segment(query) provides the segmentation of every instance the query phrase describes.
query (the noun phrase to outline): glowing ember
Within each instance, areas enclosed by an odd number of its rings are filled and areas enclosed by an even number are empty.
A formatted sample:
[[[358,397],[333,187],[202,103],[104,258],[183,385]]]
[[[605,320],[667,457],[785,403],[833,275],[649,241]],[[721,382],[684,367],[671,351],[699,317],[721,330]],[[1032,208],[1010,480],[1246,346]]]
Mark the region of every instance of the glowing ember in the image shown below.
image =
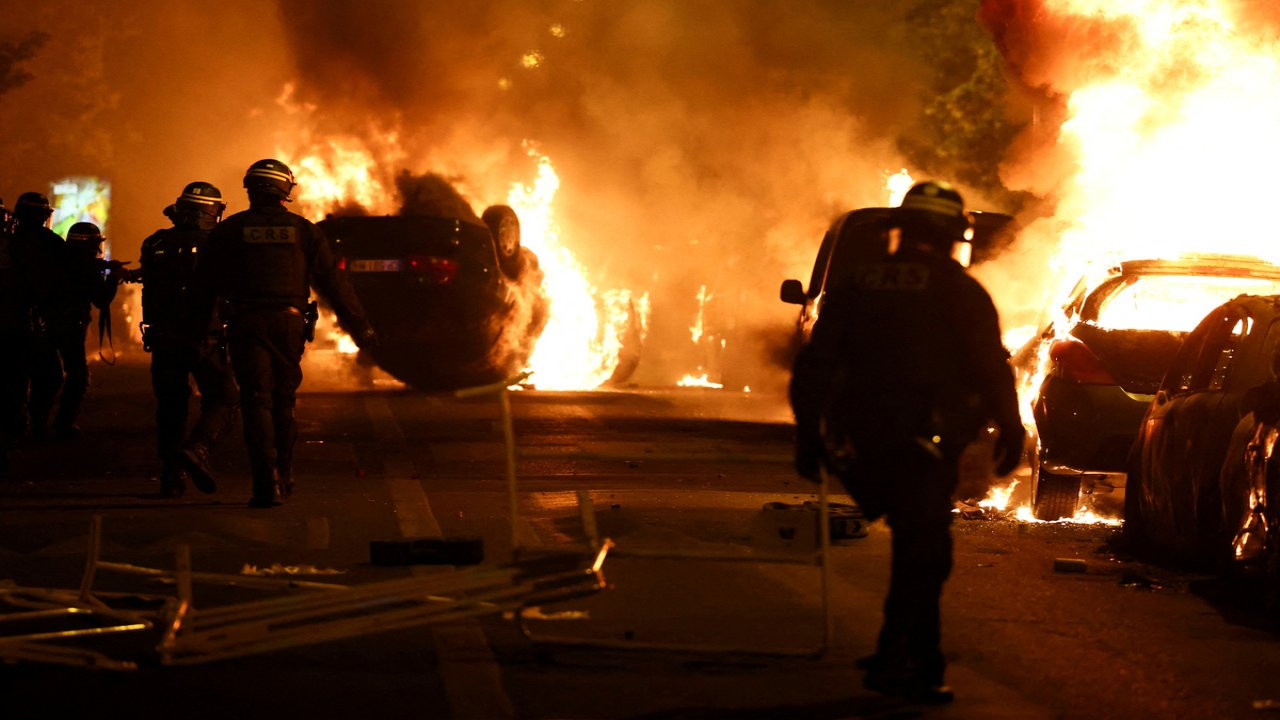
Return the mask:
[[[718,389],[723,389],[723,384],[709,381],[707,372],[699,376],[695,376],[691,374],[685,376],[676,383],[681,387],[698,387]]]
[[[529,154],[537,162],[537,173],[533,185],[513,184],[507,200],[520,218],[522,243],[537,255],[545,276],[543,287],[549,299],[549,319],[530,360],[533,385],[543,389],[588,389],[598,387],[610,377],[618,364],[624,334],[629,322],[637,321],[644,325],[643,318],[631,318],[631,307],[646,308],[648,302],[634,303],[628,290],[612,290],[601,293],[588,281],[586,271],[568,248],[562,245],[552,211],[552,204],[560,183],[550,160],[529,146]]]
[[[1015,519],[1022,522],[1038,524],[1091,524],[1118,527],[1123,525],[1123,520],[1119,518],[1103,516],[1087,509],[1078,509],[1073,517],[1052,521],[1046,521],[1035,518],[1030,506],[1024,505],[1017,508],[1015,515]]]

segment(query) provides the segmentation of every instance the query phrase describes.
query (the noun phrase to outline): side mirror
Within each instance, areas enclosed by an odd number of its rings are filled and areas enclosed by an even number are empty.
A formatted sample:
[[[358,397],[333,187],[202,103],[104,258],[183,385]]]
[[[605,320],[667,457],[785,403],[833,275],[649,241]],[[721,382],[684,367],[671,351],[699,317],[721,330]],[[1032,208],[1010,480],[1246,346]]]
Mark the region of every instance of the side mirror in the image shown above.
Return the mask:
[[[782,301],[789,304],[804,305],[807,301],[807,297],[800,281],[796,279],[788,279],[783,281],[780,288],[780,297]]]

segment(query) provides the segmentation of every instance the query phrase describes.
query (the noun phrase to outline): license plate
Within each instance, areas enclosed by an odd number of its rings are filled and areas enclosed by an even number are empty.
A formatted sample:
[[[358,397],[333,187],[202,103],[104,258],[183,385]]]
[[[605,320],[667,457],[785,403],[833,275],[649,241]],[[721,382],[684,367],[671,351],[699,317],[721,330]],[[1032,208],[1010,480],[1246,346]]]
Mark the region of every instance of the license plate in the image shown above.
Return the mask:
[[[352,260],[350,264],[350,271],[355,272],[399,272],[402,268],[402,261],[398,259],[368,259],[366,260]]]

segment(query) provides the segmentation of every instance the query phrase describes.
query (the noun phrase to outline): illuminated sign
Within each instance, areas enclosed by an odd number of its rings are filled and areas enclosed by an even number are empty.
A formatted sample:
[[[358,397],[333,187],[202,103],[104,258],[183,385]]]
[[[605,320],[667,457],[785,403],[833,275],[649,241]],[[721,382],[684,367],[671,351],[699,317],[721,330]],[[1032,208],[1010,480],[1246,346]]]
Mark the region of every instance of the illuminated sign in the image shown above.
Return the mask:
[[[94,177],[73,177],[54,182],[50,196],[53,211],[50,228],[65,238],[70,226],[78,222],[91,222],[97,225],[108,240],[104,248],[105,257],[111,257],[110,248],[109,231],[107,226],[110,206],[110,182]]]

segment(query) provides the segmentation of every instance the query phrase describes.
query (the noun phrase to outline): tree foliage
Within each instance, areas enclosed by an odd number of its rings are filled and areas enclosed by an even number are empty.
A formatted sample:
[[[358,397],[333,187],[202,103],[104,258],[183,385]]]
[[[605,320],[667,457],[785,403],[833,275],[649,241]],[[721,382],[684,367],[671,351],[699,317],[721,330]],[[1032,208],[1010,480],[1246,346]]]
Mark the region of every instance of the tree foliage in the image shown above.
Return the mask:
[[[917,126],[902,137],[899,144],[913,163],[931,173],[944,174],[995,197],[1017,204],[1000,181],[997,168],[1013,140],[1025,125],[1027,120],[1010,116],[1011,89],[1004,72],[1004,61],[993,42],[976,18],[980,0],[916,0],[907,15],[911,34],[916,41],[919,54],[931,68],[922,112]]]
[[[23,63],[33,58],[48,39],[48,35],[40,32],[31,32],[18,41],[0,41],[0,95],[18,87],[32,79],[32,75],[21,67]]]

